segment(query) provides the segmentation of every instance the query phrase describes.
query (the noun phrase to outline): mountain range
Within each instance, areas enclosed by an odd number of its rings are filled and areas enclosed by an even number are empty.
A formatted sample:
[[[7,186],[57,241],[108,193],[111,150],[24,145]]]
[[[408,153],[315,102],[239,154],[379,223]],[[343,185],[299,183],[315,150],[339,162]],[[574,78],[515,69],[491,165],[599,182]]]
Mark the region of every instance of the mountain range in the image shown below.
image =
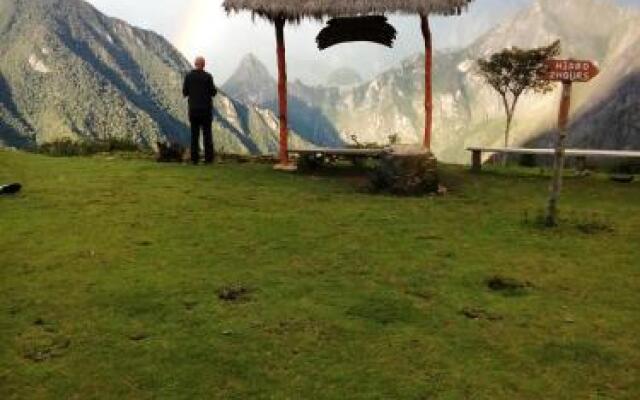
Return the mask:
[[[24,148],[63,138],[82,140],[106,139],[112,137],[127,138],[152,147],[159,141],[187,142],[189,135],[186,116],[186,103],[181,95],[182,79],[190,67],[186,59],[165,39],[151,31],[134,28],[123,21],[105,16],[82,0],[0,0],[0,127],[0,145]],[[214,127],[218,149],[231,152],[260,154],[277,151],[278,122],[273,113],[266,109],[248,106],[221,93],[215,100],[216,120]],[[309,143],[294,132],[291,140],[301,146]]]
[[[26,147],[64,137],[87,140],[125,136],[152,147],[156,141],[187,141],[186,105],[180,90],[183,76],[190,68],[188,61],[165,39],[150,31],[135,28],[118,19],[107,17],[82,0],[0,0],[0,129],[0,145]],[[534,47],[561,39],[564,56],[597,60],[603,73],[588,84],[576,85],[570,145],[582,147],[640,149],[640,33],[640,11],[600,0],[534,0],[531,5],[486,33],[466,48],[440,52],[434,56],[434,150],[442,161],[467,162],[466,145],[500,145],[505,117],[498,96],[482,82],[476,71],[476,60],[509,46]],[[365,83],[354,68],[335,71],[323,85],[311,86],[297,80],[289,83],[292,146],[340,146],[350,142],[353,135],[362,143],[387,143],[393,134],[406,143],[420,142],[423,128],[424,56],[418,53]],[[277,151],[277,121],[276,81],[257,57],[248,54],[227,82],[215,103],[216,114],[215,131],[218,148],[230,152],[259,154]],[[553,131],[559,98],[559,90],[546,95],[527,95],[517,109],[512,144],[547,146]]]
[[[503,139],[504,113],[499,97],[478,76],[475,61],[510,46],[531,47],[546,45],[558,39],[562,41],[563,51],[561,57],[584,58],[597,61],[602,70],[601,75],[588,84],[576,85],[573,103],[573,124],[569,145],[579,147],[640,149],[640,126],[638,122],[640,106],[640,92],[637,88],[640,69],[640,13],[637,9],[622,7],[611,2],[595,0],[535,0],[531,5],[482,36],[467,48],[437,53],[434,58],[434,150],[440,159],[453,162],[465,162],[469,160],[464,148],[471,145],[501,145]],[[398,135],[403,143],[421,142],[423,126],[424,55],[416,54],[370,81],[351,87],[308,86],[298,81],[289,84],[289,95],[311,112],[303,116],[298,114],[294,128],[301,131],[316,130],[326,121],[331,121],[333,129],[347,143],[354,134],[362,142],[386,143],[390,135]],[[556,119],[559,93],[558,88],[548,95],[527,95],[519,104],[513,129],[513,145],[548,145]],[[224,87],[231,96],[247,102],[275,110],[275,81],[256,58],[248,55]],[[257,80],[246,81],[238,78],[249,75],[260,76]]]

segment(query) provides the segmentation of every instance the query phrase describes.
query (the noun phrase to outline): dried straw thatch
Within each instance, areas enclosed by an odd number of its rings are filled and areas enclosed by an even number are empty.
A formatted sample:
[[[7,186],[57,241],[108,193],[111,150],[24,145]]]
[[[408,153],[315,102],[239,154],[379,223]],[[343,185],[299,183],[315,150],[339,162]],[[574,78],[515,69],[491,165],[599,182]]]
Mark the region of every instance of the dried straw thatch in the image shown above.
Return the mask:
[[[250,11],[254,14],[273,20],[283,18],[292,21],[298,21],[304,18],[311,18],[322,19],[326,17],[339,17],[394,13],[417,14],[427,15],[431,14],[448,15],[459,14],[472,0],[225,0],[223,4],[228,12]]]

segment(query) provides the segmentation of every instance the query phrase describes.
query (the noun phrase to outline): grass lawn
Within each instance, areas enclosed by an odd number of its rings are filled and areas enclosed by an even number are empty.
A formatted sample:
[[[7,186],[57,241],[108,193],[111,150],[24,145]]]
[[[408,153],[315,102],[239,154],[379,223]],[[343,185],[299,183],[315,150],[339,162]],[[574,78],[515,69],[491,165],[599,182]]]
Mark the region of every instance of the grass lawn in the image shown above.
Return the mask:
[[[601,176],[568,179],[560,206],[565,220],[561,228],[546,231],[529,222],[546,203],[548,179],[535,170],[489,170],[476,176],[459,167],[445,167],[442,175],[451,192],[439,198],[397,198],[365,194],[344,177],[291,175],[272,171],[267,165],[229,164],[206,167],[159,165],[150,161],[97,158],[62,159],[0,151],[0,182],[21,181],[25,187],[19,196],[0,198],[0,399],[628,399],[640,399],[640,184],[616,184]]]

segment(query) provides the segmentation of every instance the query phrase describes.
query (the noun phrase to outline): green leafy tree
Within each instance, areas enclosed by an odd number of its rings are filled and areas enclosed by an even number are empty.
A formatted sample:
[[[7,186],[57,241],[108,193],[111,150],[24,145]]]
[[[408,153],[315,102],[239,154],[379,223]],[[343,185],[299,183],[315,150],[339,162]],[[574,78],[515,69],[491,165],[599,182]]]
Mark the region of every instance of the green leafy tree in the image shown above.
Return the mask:
[[[505,148],[509,146],[509,139],[511,127],[517,104],[523,94],[530,92],[546,93],[552,90],[552,83],[542,78],[542,74],[544,70],[546,61],[560,54],[560,40],[547,46],[531,49],[522,49],[515,47],[493,54],[487,59],[479,59],[477,62],[480,74],[488,84],[498,92],[502,99],[507,118],[505,132]]]

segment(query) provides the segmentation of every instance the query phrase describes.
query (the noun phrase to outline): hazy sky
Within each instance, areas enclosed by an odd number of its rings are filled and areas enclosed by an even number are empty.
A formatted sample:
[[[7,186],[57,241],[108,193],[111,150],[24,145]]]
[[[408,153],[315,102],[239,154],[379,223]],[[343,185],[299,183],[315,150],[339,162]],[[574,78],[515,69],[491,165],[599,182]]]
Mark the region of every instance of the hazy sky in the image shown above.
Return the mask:
[[[198,54],[204,54],[209,60],[209,69],[213,71],[218,82],[224,82],[237,66],[243,56],[249,53],[255,53],[273,73],[275,69],[275,37],[273,25],[258,18],[254,22],[248,13],[234,14],[227,16],[221,6],[222,0],[88,0],[107,15],[123,19],[134,25],[158,32],[171,41],[187,58],[192,59]],[[308,82],[317,81],[329,71],[342,66],[352,67],[357,70],[366,78],[394,65],[401,59],[424,49],[418,16],[391,17],[391,22],[398,30],[398,38],[393,50],[373,44],[354,44],[338,46],[321,52],[315,47],[315,37],[322,27],[319,23],[308,21],[299,26],[288,26],[286,34],[290,78],[300,78]],[[469,12],[461,17],[433,18],[435,46],[439,48],[452,47],[466,44],[532,0],[476,0],[470,8]],[[627,3],[640,4],[640,0],[618,0]]]

